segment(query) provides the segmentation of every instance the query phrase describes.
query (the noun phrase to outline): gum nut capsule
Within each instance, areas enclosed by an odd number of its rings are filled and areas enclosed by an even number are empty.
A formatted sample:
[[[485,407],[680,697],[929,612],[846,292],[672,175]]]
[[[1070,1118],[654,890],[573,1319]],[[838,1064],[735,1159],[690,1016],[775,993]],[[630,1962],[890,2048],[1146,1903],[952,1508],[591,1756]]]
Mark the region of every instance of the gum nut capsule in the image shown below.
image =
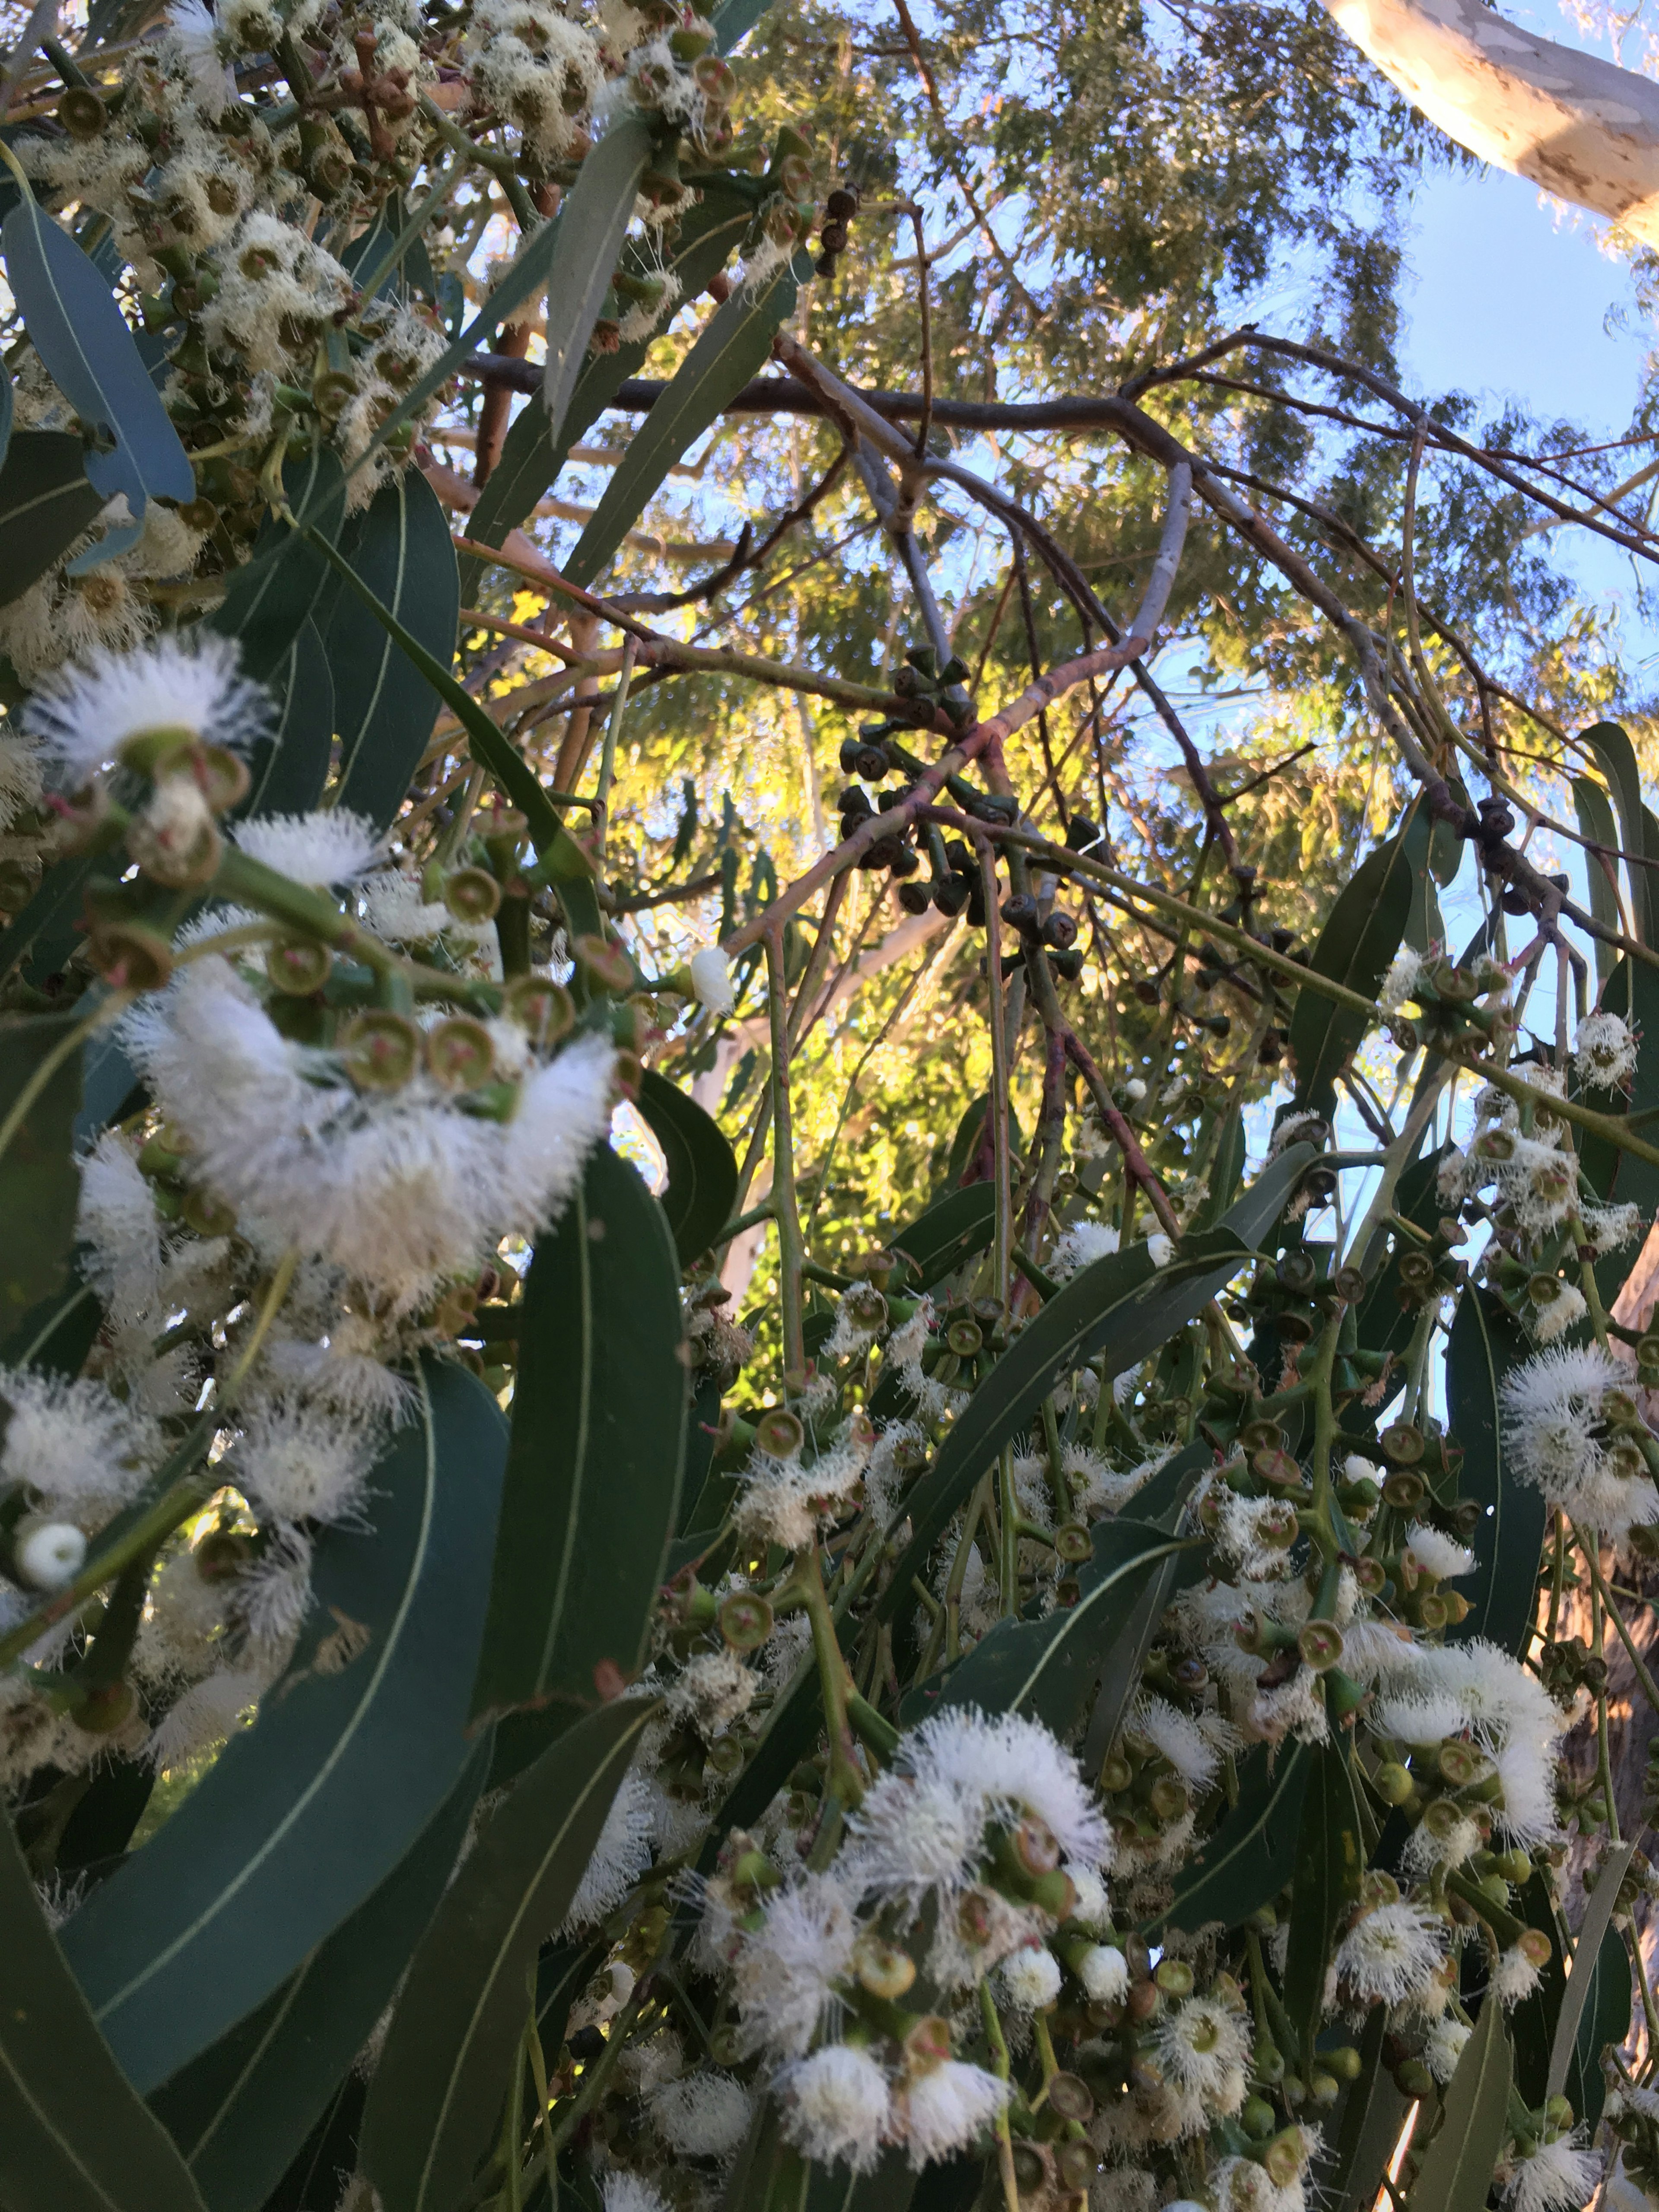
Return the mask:
[[[41,1591],[56,1590],[71,1581],[84,1562],[87,1548],[86,1537],[75,1524],[42,1516],[30,1516],[19,1522],[13,1536],[13,1559],[17,1579],[29,1588]]]
[[[326,984],[333,960],[330,949],[312,939],[280,939],[268,947],[265,957],[266,975],[274,990],[284,995],[310,996]]]
[[[802,1447],[805,1433],[801,1422],[795,1414],[783,1407],[773,1407],[763,1415],[756,1426],[756,1443],[760,1450],[770,1457],[781,1460],[791,1459]]]
[[[473,925],[491,920],[501,907],[501,890],[495,877],[481,867],[469,866],[453,872],[443,881],[442,901],[457,920]]]
[[[413,1078],[422,1061],[424,1040],[416,1023],[389,1009],[371,1008],[358,1012],[339,1032],[337,1044],[346,1073],[358,1090],[392,1091],[401,1089]]]
[[[428,1067],[434,1079],[447,1089],[459,1091],[474,1090],[489,1080],[495,1070],[495,1047],[486,1025],[471,1017],[453,1016],[439,1020],[426,1034],[426,1054]]]
[[[773,1627],[773,1610],[769,1601],[757,1593],[739,1591],[726,1598],[720,1607],[718,1618],[720,1633],[726,1644],[735,1651],[754,1650],[765,1642]]]

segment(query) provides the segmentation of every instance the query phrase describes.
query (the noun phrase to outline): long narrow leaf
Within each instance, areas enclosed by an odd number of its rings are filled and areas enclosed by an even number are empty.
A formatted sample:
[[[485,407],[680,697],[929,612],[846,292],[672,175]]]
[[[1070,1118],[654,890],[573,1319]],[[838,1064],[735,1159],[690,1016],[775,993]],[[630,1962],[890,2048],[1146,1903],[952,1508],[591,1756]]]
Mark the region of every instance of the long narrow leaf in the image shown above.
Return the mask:
[[[631,114],[616,124],[583,162],[573,189],[561,210],[558,234],[548,271],[547,355],[541,401],[556,438],[563,424],[657,138],[652,124]]]

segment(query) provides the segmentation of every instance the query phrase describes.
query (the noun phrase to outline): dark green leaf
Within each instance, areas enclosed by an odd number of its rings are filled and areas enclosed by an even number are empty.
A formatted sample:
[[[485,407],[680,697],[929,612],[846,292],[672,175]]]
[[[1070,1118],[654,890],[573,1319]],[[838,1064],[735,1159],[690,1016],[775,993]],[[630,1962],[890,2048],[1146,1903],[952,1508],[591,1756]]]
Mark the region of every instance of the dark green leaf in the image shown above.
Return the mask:
[[[565,574],[577,585],[591,585],[610,564],[629,530],[684,454],[716,422],[730,400],[763,367],[777,329],[793,310],[800,280],[811,276],[810,258],[801,252],[758,297],[745,284],[738,286],[717,310],[630,441],[592,516],[564,564]]]
[[[177,2150],[126,2081],[102,2039],[50,1929],[9,1820],[0,1814],[0,1955],[3,1955],[4,2000],[0,2005],[0,2197],[9,2212],[202,2212],[202,2201]]]
[[[499,459],[467,522],[466,535],[475,542],[496,546],[530,516],[538,501],[557,479],[572,445],[597,421],[625,379],[636,375],[645,361],[651,340],[621,344],[616,353],[591,357],[582,370],[556,438],[544,407],[533,403],[521,410],[509,429]],[[750,200],[713,181],[703,188],[700,203],[684,215],[665,266],[680,281],[682,298],[698,299],[743,235],[751,216]],[[631,245],[624,248],[621,265],[636,276],[656,274],[656,264],[647,249]],[[483,564],[471,556],[462,565],[463,593],[471,605]]]
[[[508,2054],[525,2025],[527,1977],[545,1935],[564,1918],[641,1732],[658,1710],[653,1700],[618,1699],[583,1717],[520,1776],[489,1817],[415,1955],[374,2081],[362,2135],[361,2165],[389,2212],[453,2212],[489,2142],[501,2102]]]
[[[629,1676],[641,1666],[678,1497],[689,1395],[677,1263],[664,1215],[629,1164],[603,1145],[591,1156],[581,1186],[556,1227],[540,1240],[526,1281],[520,1340],[520,1370],[488,1620],[473,1698],[474,1717],[556,1699],[586,1705],[600,1692],[594,1669],[608,1664]]]
[[[112,884],[115,879],[106,863],[76,855],[47,866],[37,891],[0,937],[0,979],[20,974],[38,989],[52,973],[58,971],[81,939],[75,926],[82,915],[86,891],[90,883]]]
[[[1625,730],[1612,722],[1600,722],[1583,732],[1580,742],[1594,758],[1607,781],[1618,819],[1620,847],[1627,853],[1640,855],[1646,852],[1643,815],[1641,776],[1633,746]],[[1649,870],[1640,865],[1624,864],[1635,936],[1645,945],[1656,943],[1654,895]]]
[[[467,1698],[482,1628],[506,1435],[494,1398],[463,1369],[444,1364],[420,1370],[420,1408],[373,1473],[374,1530],[330,1529],[318,1541],[313,1580],[317,1601],[289,1671],[263,1700],[256,1725],[236,1735],[178,1811],[64,1926],[64,1948],[105,2033],[135,2084],[146,2092],[168,2078],[259,2004],[377,1888],[450,1793],[468,1761]]]
[[[1534,1596],[1548,1516],[1542,1492],[1514,1474],[1503,1447],[1499,1393],[1505,1375],[1529,1352],[1518,1328],[1491,1292],[1470,1285],[1460,1296],[1449,1341],[1446,1382],[1450,1431],[1466,1451],[1460,1474],[1461,1493],[1482,1505],[1484,1516],[1470,1540],[1478,1561],[1475,1574],[1460,1585],[1472,1608],[1462,1626],[1448,1632],[1456,1638],[1485,1638],[1518,1657],[1527,1652],[1534,1613]]]
[[[954,1670],[939,1702],[945,1705],[973,1705],[990,1712],[1018,1711],[1036,1717],[1063,1740],[1076,1723],[1112,1644],[1163,1562],[1189,1548],[1203,1548],[1136,1521],[1109,1518],[1096,1527],[1092,1560],[1078,1576],[1081,1593],[1076,1602],[1037,1620],[1002,1620],[996,1623]]]
[[[1387,2008],[1375,2006],[1369,2014],[1359,2043],[1362,2071],[1344,2098],[1333,2171],[1325,2178],[1326,2202],[1341,2212],[1370,2212],[1397,2144],[1410,2100],[1395,2085],[1391,2069],[1384,2063],[1383,2046],[1388,2030]]]
[[[677,1536],[696,1534],[706,1538],[719,1529],[735,1486],[734,1476],[712,1474],[712,1462],[721,1409],[721,1393],[717,1381],[704,1370],[695,1385],[690,1413]]]
[[[729,53],[756,24],[766,11],[770,0],[721,0],[721,4],[713,11],[712,21],[717,47],[721,54]]]
[[[76,1870],[112,1859],[125,1850],[153,1793],[157,1776],[149,1761],[116,1754],[100,1759],[89,1778],[88,1787],[65,1824],[55,1853],[56,1868],[60,1875],[72,1875]]]
[[[547,275],[547,356],[540,401],[556,436],[563,426],[644,177],[657,143],[657,131],[647,118],[624,113],[585,160],[560,212],[557,235]]]
[[[933,1547],[983,1472],[1031,1419],[1059,1380],[1103,1351],[1106,1357],[1103,1389],[1201,1312],[1279,1217],[1312,1151],[1294,1145],[1243,1195],[1217,1229],[1184,1238],[1166,1268],[1155,1267],[1144,1244],[1109,1256],[1079,1272],[1044,1308],[993,1369],[951,1430],[932,1468],[908,1494],[899,1519],[910,1521],[914,1533],[874,1610],[876,1618],[890,1619],[908,1599],[912,1577],[922,1575]]]
[[[356,1911],[261,2007],[158,2091],[150,2102],[181,2151],[210,2212],[258,2212],[329,2105],[337,2087],[389,2002],[455,1865],[490,1758],[486,1741],[477,1746],[459,1781],[404,1858]]]
[[[532,840],[561,899],[571,934],[604,934],[591,866],[564,829],[561,818],[536,776],[484,709],[381,602],[333,545],[308,528],[305,538],[363,604],[460,721],[467,734],[472,757],[495,777],[514,806],[526,815]]]
[[[1512,2054],[1498,2002],[1486,2002],[1444,2096],[1442,2125],[1422,2156],[1419,2176],[1411,2195],[1412,2212],[1482,2212],[1487,2203],[1493,2171],[1507,2131]]]
[[[907,1257],[912,1271],[906,1278],[908,1290],[928,1290],[990,1243],[994,1234],[995,1195],[993,1185],[985,1182],[951,1190],[923,1211],[912,1223],[893,1233],[890,1245]]]
[[[1566,2087],[1570,2069],[1586,2034],[1594,2050],[1599,2010],[1598,1989],[1603,1937],[1611,1931],[1618,1891],[1634,1852],[1634,1844],[1614,1844],[1603,1858],[1574,1945],[1572,1971],[1569,1976],[1555,2025],[1547,2087],[1548,2095],[1561,2094]],[[1628,1999],[1632,1966],[1620,1942],[1618,1970]]]
[[[1620,846],[1619,827],[1606,789],[1589,777],[1581,775],[1571,780],[1575,809],[1582,834],[1611,852]],[[1586,851],[1584,860],[1590,910],[1596,921],[1609,930],[1623,928],[1616,889],[1619,862],[1610,858],[1604,862],[1595,852]],[[1594,947],[1599,981],[1605,981],[1619,957],[1615,947],[1597,939]]]
[[[87,478],[83,441],[70,433],[20,429],[11,437],[3,467],[0,467],[0,606],[11,604],[53,565],[95,520],[106,500]]]
[[[308,617],[295,633],[280,663],[267,681],[280,707],[271,733],[259,740],[250,755],[250,791],[235,811],[236,818],[261,815],[308,812],[318,805],[326,785],[331,763],[335,719],[334,690],[326,654],[314,619]]]
[[[1265,1748],[1241,1760],[1239,1800],[1224,1816],[1212,1837],[1197,1849],[1176,1880],[1172,1905],[1145,1925],[1146,1934],[1169,1924],[1191,1932],[1212,1920],[1236,1926],[1285,1888],[1294,1869],[1301,1809],[1310,1768],[1306,1747],[1292,1743],[1281,1748],[1272,1762]]]
[[[715,1121],[685,1092],[653,1071],[647,1071],[636,1105],[662,1147],[669,1178],[660,1203],[671,1225],[681,1264],[688,1265],[708,1249],[732,1214],[738,1179],[738,1165],[731,1148]]]
[[[195,497],[194,471],[106,280],[79,246],[29,194],[22,196],[0,227],[9,283],[33,343],[48,373],[88,429],[102,425],[113,435],[112,451],[86,450],[82,464],[87,478],[104,501],[125,494],[132,519],[80,560],[88,567],[137,541],[149,496],[186,501]]]
[[[1304,2063],[1310,2063],[1324,2002],[1325,1985],[1339,1926],[1358,1898],[1364,1857],[1347,1746],[1328,1742],[1310,1753],[1311,1769],[1304,1790],[1297,1845],[1288,1949],[1283,1985],[1284,2002],[1297,2032]]]
[[[854,2175],[843,2166],[811,2166],[809,2175],[806,2212],[906,2212],[918,2188],[919,2175],[902,2150],[890,2149],[883,2153],[874,2170],[866,2175]]]
[[[431,734],[438,708],[431,687],[381,623],[356,598],[337,595],[323,633],[335,698],[335,724],[341,746],[334,805],[364,814],[381,830],[393,820]],[[446,669],[453,660],[459,605],[458,574],[453,538],[436,495],[419,471],[408,468],[381,486],[367,508],[348,523],[340,540],[340,552],[384,608]]]
[[[8,1334],[37,1303],[54,1295],[64,1284],[79,1199],[79,1178],[73,1158],[74,1122],[81,1099],[82,1049],[64,1049],[83,1017],[78,1011],[59,1015],[0,1017],[0,1121],[9,1120],[33,1085],[40,1085],[0,1158],[0,1218],[6,1228],[0,1243],[0,1331]]]
[[[15,406],[15,392],[9,372],[0,362],[0,473],[3,471],[13,429]]]
[[[319,550],[319,541],[332,545],[344,525],[346,486],[340,464],[331,447],[319,447],[285,465],[283,492],[301,529],[274,517],[263,526],[250,562],[233,573],[222,605],[207,618],[210,628],[238,640],[244,672],[259,681],[270,681],[284,667],[305,623],[317,608],[328,571]]]
[[[1415,873],[1403,841],[1395,836],[1370,854],[1338,897],[1309,961],[1313,970],[1370,1000],[1374,997],[1404,938],[1413,898]],[[1299,991],[1287,1038],[1296,1073],[1295,1105],[1330,1116],[1336,1105],[1336,1079],[1365,1034],[1365,1017],[1304,988]]]
[[[90,1285],[72,1278],[65,1286],[29,1308],[7,1334],[0,1334],[0,1366],[33,1365],[68,1376],[78,1375],[102,1323],[102,1309]]]

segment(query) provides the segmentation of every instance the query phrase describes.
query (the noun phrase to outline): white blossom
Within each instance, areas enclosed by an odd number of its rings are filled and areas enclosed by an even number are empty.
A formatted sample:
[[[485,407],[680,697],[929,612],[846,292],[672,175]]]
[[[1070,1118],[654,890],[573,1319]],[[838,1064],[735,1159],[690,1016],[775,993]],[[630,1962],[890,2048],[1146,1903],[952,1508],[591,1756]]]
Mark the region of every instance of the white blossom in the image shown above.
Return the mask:
[[[1052,2004],[1060,1993],[1061,1977],[1059,1964],[1044,1947],[1035,1942],[1023,1945],[1003,1960],[998,1970],[999,1991],[1004,2002],[1016,2012],[1034,2012]]]
[[[1362,2000],[1400,2004],[1425,1989],[1437,1972],[1447,1940],[1441,1923],[1405,1899],[1365,1913],[1345,1937],[1338,1950],[1335,1963],[1338,1978]]]
[[[946,2058],[909,2083],[901,2100],[905,2140],[911,2164],[916,2168],[971,2145],[1003,2110],[1012,2094],[1009,2085],[978,2066]]]
[[[653,2124],[669,2150],[685,2157],[725,2157],[738,2148],[748,2130],[751,2111],[750,2097],[742,2083],[729,2074],[703,2069],[659,2087],[646,2100]]]
[[[1438,1579],[1454,1579],[1474,1572],[1478,1563],[1474,1553],[1440,1530],[1419,1521],[1408,1528],[1407,1540],[1409,1548],[1424,1570]]]
[[[735,996],[729,961],[719,945],[703,947],[693,953],[687,965],[694,994],[699,1002],[717,1016],[726,1016],[735,1010]]]
[[[1443,2087],[1450,2081],[1472,2032],[1469,2026],[1448,2017],[1437,2021],[1429,2033],[1423,2053],[1424,2060],[1434,2079]]]
[[[781,2095],[782,2124],[786,2136],[811,2160],[823,2164],[845,2164],[856,2174],[868,2173],[876,2166],[892,2123],[892,2100],[889,2081],[880,2065],[866,2051],[832,2043],[781,2070],[775,2084]]]
[[[1582,1082],[1602,1091],[1614,1090],[1632,1077],[1637,1065],[1637,1040],[1622,1018],[1611,1011],[1598,1011],[1589,1015],[1578,1028],[1572,1052]]]
[[[1048,1273],[1057,1280],[1065,1280],[1075,1273],[1103,1257],[1116,1254],[1120,1248],[1119,1232],[1109,1225],[1080,1219],[1065,1227],[1057,1241],[1048,1263]]]
[[[132,653],[98,652],[46,677],[32,694],[23,714],[24,725],[64,769],[80,781],[113,763],[129,741],[148,733],[173,730],[203,741],[244,750],[267,730],[273,712],[269,694],[239,673],[239,649],[233,641],[198,629],[185,641],[164,636]]]
[[[381,857],[383,842],[368,817],[349,810],[324,810],[309,813],[254,817],[237,823],[232,834],[236,846],[252,859],[306,885],[319,887],[351,883],[376,867]]]
[[[1592,2199],[1601,2172],[1601,2160],[1571,2136],[1564,2136],[1540,2146],[1531,2157],[1517,2160],[1504,2191],[1504,2202],[1516,2212],[1580,2212]]]
[[[74,1523],[38,1516],[31,1522],[20,1522],[13,1539],[13,1562],[17,1578],[28,1588],[44,1592],[58,1589],[73,1579],[85,1559],[87,1547],[85,1535]]]

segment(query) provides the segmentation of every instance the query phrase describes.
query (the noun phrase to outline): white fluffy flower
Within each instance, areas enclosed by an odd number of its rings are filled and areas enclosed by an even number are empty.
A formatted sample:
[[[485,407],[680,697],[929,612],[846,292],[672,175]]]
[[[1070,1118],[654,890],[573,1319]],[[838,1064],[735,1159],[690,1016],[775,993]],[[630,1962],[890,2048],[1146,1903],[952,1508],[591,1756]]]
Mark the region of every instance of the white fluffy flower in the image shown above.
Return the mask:
[[[1413,1522],[1407,1533],[1407,1544],[1423,1569],[1438,1579],[1453,1579],[1474,1572],[1478,1562],[1473,1552],[1441,1530],[1424,1522]]]
[[[605,2212],[671,2212],[665,2198],[650,2184],[636,2173],[620,2168],[614,2168],[605,2175],[601,2186]]]
[[[382,855],[382,841],[369,818],[348,809],[254,817],[239,823],[232,833],[236,846],[252,859],[301,884],[316,887],[350,883],[376,867]]]
[[[84,1562],[87,1548],[86,1536],[74,1523],[46,1518],[25,1519],[14,1533],[13,1563],[17,1579],[29,1589],[44,1592],[58,1589],[70,1581]]]
[[[613,1798],[599,1836],[559,1932],[565,1940],[590,1929],[619,1905],[650,1863],[650,1810],[646,1784],[636,1769],[629,1769]]]
[[[1107,2005],[1120,2002],[1127,1992],[1130,1978],[1127,1960],[1122,1951],[1109,1944],[1094,1944],[1077,1956],[1073,1967],[1091,2002]]]
[[[1451,2079],[1472,2032],[1470,2027],[1448,2017],[1437,2022],[1428,2036],[1423,2053],[1424,2060],[1437,2083],[1443,2087]]]
[[[161,1235],[152,1188],[139,1170],[130,1143],[118,1130],[108,1129],[80,1163],[81,1190],[76,1224],[76,1236],[89,1249],[85,1268],[107,1301],[120,1293],[143,1295],[153,1286],[161,1265]]]
[[[1401,947],[1383,979],[1379,994],[1379,1005],[1385,1013],[1394,1012],[1415,998],[1425,963],[1421,956],[1410,947]]]
[[[978,2066],[947,2058],[910,2082],[902,2100],[905,2138],[911,2164],[916,2168],[971,2145],[1003,2110],[1011,2094],[1010,2086]]]
[[[1048,1272],[1054,1279],[1062,1280],[1102,1258],[1114,1255],[1120,1249],[1119,1232],[1109,1225],[1080,1219],[1068,1225],[1060,1235],[1048,1263]]]
[[[1062,1984],[1060,1966],[1050,1953],[1040,1944],[1030,1943],[1021,1946],[1003,1960],[998,1971],[1000,1992],[1004,2001],[1013,2011],[1028,2013],[1040,2010],[1054,2002]]]
[[[746,1712],[758,1686],[757,1678],[736,1652],[724,1649],[690,1658],[668,1694],[665,1709],[675,1719],[689,1722],[706,1739],[711,1738]]]
[[[1129,1730],[1149,1740],[1183,1782],[1197,1791],[1207,1788],[1220,1764],[1220,1753],[1195,1719],[1159,1696],[1144,1696],[1133,1708],[1128,1723]]]
[[[1517,1943],[1503,1950],[1492,1973],[1490,1986],[1492,1993],[1507,2008],[1529,1996],[1540,1985],[1540,1972],[1538,1966]]]
[[[1211,1997],[1194,1996],[1185,2000],[1161,2016],[1156,2029],[1156,2048],[1165,2077],[1180,2089],[1202,2095],[1207,2106],[1218,2114],[1238,2109],[1245,2093],[1244,2069],[1249,2058],[1250,2039],[1247,2027],[1237,2014]]]
[[[1539,1344],[1552,1344],[1584,1317],[1589,1309],[1584,1296],[1576,1285],[1562,1282],[1553,1296],[1540,1306],[1534,1308],[1530,1319],[1531,1330]]]
[[[1071,1919],[1078,1926],[1091,1933],[1102,1934],[1110,1927],[1110,1907],[1106,1885],[1094,1868],[1069,1863],[1065,1869],[1073,1884],[1074,1901]]]
[[[717,1016],[729,1015],[735,1008],[735,997],[730,964],[723,950],[717,945],[701,948],[691,956],[687,967],[696,999]]]
[[[92,1379],[69,1381],[58,1376],[25,1369],[0,1369],[0,1398],[10,1410],[0,1449],[0,1485],[28,1485],[46,1504],[71,1519],[105,1510],[131,1496],[143,1478],[143,1462],[149,1440],[146,1428],[102,1383]]]
[[[769,1899],[763,1928],[744,1938],[732,1971],[748,2041],[784,2057],[805,2056],[822,2016],[839,2004],[834,1984],[848,1972],[859,1930],[846,1890],[831,1874],[811,1874],[792,1887],[778,1891]]]
[[[262,1669],[237,1669],[210,1674],[186,1689],[152,1731],[144,1747],[144,1755],[159,1772],[177,1765],[222,1741],[238,1727],[264,1691],[269,1679]]]
[[[1616,1088],[1634,1074],[1637,1063],[1637,1040],[1622,1018],[1613,1012],[1604,1011],[1590,1013],[1578,1028],[1572,1051],[1581,1079],[1589,1086],[1605,1091]]]
[[[370,1431],[325,1408],[307,1403],[277,1401],[263,1406],[249,1416],[233,1461],[239,1487],[262,1514],[284,1521],[335,1522],[352,1516],[362,1504],[374,1438]]]
[[[429,944],[447,932],[460,935],[467,933],[441,901],[426,900],[419,879],[392,869],[373,873],[357,888],[363,901],[367,924],[374,934],[392,944],[418,945]]]
[[[239,649],[234,641],[198,629],[187,642],[165,635],[125,655],[102,650],[46,677],[32,695],[23,716],[26,728],[41,740],[64,769],[82,780],[112,763],[130,740],[150,732],[175,730],[209,743],[244,750],[267,730],[272,712],[269,694],[239,673]]]
[[[1504,2190],[1504,2202],[1515,2212],[1579,2212],[1590,2203],[1601,2174],[1601,2160],[1569,2136],[1540,2146],[1530,2158],[1517,2161]]]
[[[1631,1443],[1613,1444],[1597,1433],[1607,1392],[1628,1388],[1627,1374],[1599,1346],[1547,1351],[1510,1370],[1501,1389],[1504,1445],[1517,1474],[1542,1490],[1548,1502],[1614,1536],[1659,1519],[1659,1495]]]
[[[786,2137],[813,2161],[824,2164],[844,2163],[856,2174],[867,2173],[877,2165],[892,2120],[891,2092],[882,2067],[864,2050],[832,2043],[784,2069],[775,2083],[782,2099],[782,2125]]]
[[[1425,1990],[1436,1976],[1444,1951],[1446,1932],[1439,1921],[1405,1899],[1380,1906],[1363,1917],[1343,1939],[1335,1960],[1338,1978],[1358,1996],[1367,2001],[1399,2003]]]
[[[729,2074],[702,2070],[658,2087],[647,2099],[647,2108],[656,2131],[671,2151],[685,2157],[725,2157],[738,2147],[748,2130],[751,2112],[750,2098],[741,2082]]]
[[[1157,1233],[1146,1239],[1146,1249],[1153,1266],[1160,1269],[1170,1265],[1174,1256],[1174,1241],[1165,1234]]]

